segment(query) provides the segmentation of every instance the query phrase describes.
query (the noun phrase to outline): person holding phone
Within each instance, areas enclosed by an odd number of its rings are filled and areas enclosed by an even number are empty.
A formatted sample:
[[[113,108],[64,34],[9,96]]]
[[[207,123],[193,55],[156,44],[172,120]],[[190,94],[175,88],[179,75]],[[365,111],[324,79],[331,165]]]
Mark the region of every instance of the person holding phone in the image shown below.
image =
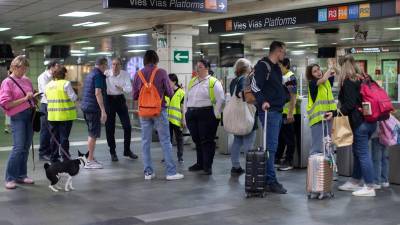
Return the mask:
[[[11,68],[12,73],[2,83],[0,89],[0,106],[11,119],[11,123],[13,142],[13,147],[8,160],[6,168],[5,187],[7,189],[14,189],[17,187],[17,183],[26,184],[33,184],[34,180],[27,176],[27,164],[30,147],[32,143],[33,133],[32,118],[33,114],[34,98],[40,94],[34,92],[31,80],[25,75],[29,67],[29,62],[26,57],[21,55],[14,58],[11,64]]]
[[[328,134],[330,133],[332,125],[331,120],[335,113],[337,108],[332,92],[332,88],[336,71],[332,68],[328,70],[323,74],[318,64],[312,64],[306,67],[306,77],[309,83],[308,101],[307,110],[309,122],[309,125],[311,129],[312,140],[312,145],[309,153],[310,155],[320,153],[322,153],[323,149],[323,134],[322,129],[327,129],[325,133]],[[322,120],[326,120],[328,126],[323,128],[322,125]]]

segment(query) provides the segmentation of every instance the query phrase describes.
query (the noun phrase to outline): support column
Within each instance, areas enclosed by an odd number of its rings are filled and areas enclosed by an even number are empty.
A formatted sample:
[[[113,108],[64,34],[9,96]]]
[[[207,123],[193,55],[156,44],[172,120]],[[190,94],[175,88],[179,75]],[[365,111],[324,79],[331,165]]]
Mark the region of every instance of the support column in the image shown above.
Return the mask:
[[[159,67],[164,68],[169,73],[173,73],[177,74],[180,83],[186,91],[190,80],[192,76],[193,67],[192,56],[193,55],[192,48],[192,36],[198,35],[199,31],[198,29],[194,29],[192,26],[178,25],[164,25],[164,32],[161,31],[160,34],[157,34],[157,52],[159,56],[160,60]]]

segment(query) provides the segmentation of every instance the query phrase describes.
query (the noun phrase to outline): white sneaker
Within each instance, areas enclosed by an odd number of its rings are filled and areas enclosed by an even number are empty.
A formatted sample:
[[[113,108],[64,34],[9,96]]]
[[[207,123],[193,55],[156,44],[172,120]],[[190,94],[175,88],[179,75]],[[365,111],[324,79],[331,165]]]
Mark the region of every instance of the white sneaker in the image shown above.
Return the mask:
[[[155,176],[156,178],[155,173],[149,174],[150,173],[145,173],[144,179],[147,180],[151,180],[155,178]]]
[[[375,189],[371,187],[364,186],[364,187],[357,191],[355,191],[351,194],[354,196],[363,197],[374,197],[376,196]]]
[[[99,163],[97,161],[93,160],[94,161],[87,161],[87,163],[84,168],[87,169],[103,169],[103,166]]]
[[[184,175],[183,174],[175,173],[177,174],[173,175],[166,176],[166,179],[171,181],[172,180],[177,180],[185,178],[184,177]]]
[[[376,190],[377,190],[381,189],[381,185],[375,184],[373,184],[372,187]]]
[[[347,181],[346,183],[338,187],[339,190],[344,191],[356,191],[362,188],[357,184],[352,183],[351,181]]]
[[[390,183],[388,182],[384,182],[380,185],[384,188],[388,188],[390,185]]]

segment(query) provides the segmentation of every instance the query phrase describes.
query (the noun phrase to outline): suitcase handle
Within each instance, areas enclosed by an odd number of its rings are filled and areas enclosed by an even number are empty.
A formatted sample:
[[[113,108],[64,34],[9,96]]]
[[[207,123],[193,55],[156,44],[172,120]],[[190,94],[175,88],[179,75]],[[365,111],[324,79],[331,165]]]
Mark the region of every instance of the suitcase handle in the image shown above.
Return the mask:
[[[268,114],[268,110],[265,110],[264,113],[264,120],[263,135],[263,146],[262,144],[263,151],[267,152],[267,126],[268,118],[267,120]]]

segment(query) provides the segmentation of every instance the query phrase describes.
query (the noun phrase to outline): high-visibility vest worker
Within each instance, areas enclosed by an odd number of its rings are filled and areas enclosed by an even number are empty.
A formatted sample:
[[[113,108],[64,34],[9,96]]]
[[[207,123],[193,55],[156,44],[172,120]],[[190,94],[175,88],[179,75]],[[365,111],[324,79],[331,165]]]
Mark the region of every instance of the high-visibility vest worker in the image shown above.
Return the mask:
[[[293,115],[301,114],[300,106],[299,102],[300,103],[299,99],[298,98],[297,99],[298,95],[296,93],[297,97],[295,98],[297,98],[295,107],[293,110]],[[292,71],[288,70],[288,72],[283,76],[283,80],[289,81],[291,76],[294,76],[294,73]],[[289,106],[290,102],[287,102],[284,107],[283,110],[283,114],[285,114],[287,115],[289,111]]]
[[[71,100],[67,94],[64,89],[65,84],[69,81],[65,80],[52,80],[46,87],[46,92],[45,90],[46,97],[48,101],[47,109],[48,113],[48,121],[66,121],[75,120],[77,117],[77,113],[75,103]]]
[[[182,100],[184,99],[185,93],[181,88],[178,88],[175,92],[171,99],[169,97],[165,96],[168,118],[169,122],[179,127],[182,127],[182,121],[183,117],[181,107]]]
[[[213,106],[214,107],[215,107],[216,101],[214,87],[218,79],[212,76],[209,76],[209,94],[211,102]],[[195,77],[190,80],[188,88],[188,92],[192,88],[194,83],[198,78],[199,77]],[[221,115],[217,115],[216,118],[219,119],[221,118]]]
[[[309,122],[309,126],[311,126],[322,121],[326,112],[332,111],[337,109],[337,106],[334,99],[330,82],[328,80],[322,84],[321,83],[318,87],[318,93],[315,102],[312,101],[311,93],[309,88],[308,93],[308,101],[307,110]]]

